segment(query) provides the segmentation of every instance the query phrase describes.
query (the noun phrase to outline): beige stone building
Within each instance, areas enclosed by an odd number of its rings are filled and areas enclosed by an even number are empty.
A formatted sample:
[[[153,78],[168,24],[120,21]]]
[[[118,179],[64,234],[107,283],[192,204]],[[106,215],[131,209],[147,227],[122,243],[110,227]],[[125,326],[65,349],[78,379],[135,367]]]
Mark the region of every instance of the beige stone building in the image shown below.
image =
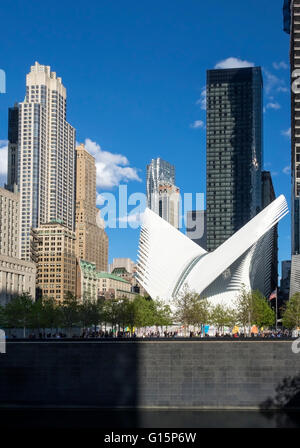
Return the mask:
[[[90,299],[95,300],[98,298],[103,297],[106,299],[120,299],[125,297],[131,299],[135,298],[136,294],[133,290],[131,282],[123,277],[105,272],[97,271],[95,263],[91,263],[83,260],[78,260],[77,265],[77,297],[82,300]]]
[[[0,254],[10,257],[18,257],[19,243],[19,195],[11,192],[5,189],[0,187]]]
[[[179,218],[180,196],[180,192],[179,188],[174,185],[165,183],[159,185],[159,215],[168,222],[175,227],[179,229]]]
[[[129,258],[114,258],[112,264],[110,264],[110,273],[111,273],[126,280],[131,283],[132,291],[143,296],[149,296],[146,290],[141,286],[137,280],[135,275],[136,271],[136,264]]]
[[[106,272],[98,272],[97,276],[98,278],[98,295],[106,298],[107,299],[116,299],[127,298],[132,299],[137,295],[132,291],[132,287],[130,282],[123,278]]]
[[[96,301],[98,297],[98,278],[95,263],[86,262],[86,261],[77,259],[77,263],[76,296],[81,300],[89,300]]]
[[[37,264],[37,279],[36,281],[39,292],[42,296],[52,297],[59,301],[63,300],[65,293],[70,292],[74,295],[76,294],[76,266],[75,243],[75,233],[61,223],[53,221],[47,224],[43,224],[39,228],[32,230],[32,248],[33,258]]]
[[[4,255],[0,255],[0,305],[5,305],[14,297],[23,293],[29,293],[34,301],[35,300],[36,284],[36,267],[34,263],[20,260],[16,258],[8,257]]]
[[[4,305],[10,301],[14,296],[28,292],[35,300],[35,290],[36,268],[34,263],[18,259],[19,247],[19,195],[2,188],[0,188],[0,304]]]
[[[76,148],[76,217],[75,221],[76,231],[76,255],[78,259],[82,259],[91,263],[95,263],[97,271],[107,271],[108,265],[108,237],[101,222],[100,212],[96,205],[96,172],[95,159],[85,148],[83,144]]]
[[[128,273],[134,273],[135,271],[136,266],[134,262],[134,261],[129,258],[114,258],[112,263],[110,264],[109,269],[110,267],[109,271],[112,273],[114,269],[119,268],[125,268]]]

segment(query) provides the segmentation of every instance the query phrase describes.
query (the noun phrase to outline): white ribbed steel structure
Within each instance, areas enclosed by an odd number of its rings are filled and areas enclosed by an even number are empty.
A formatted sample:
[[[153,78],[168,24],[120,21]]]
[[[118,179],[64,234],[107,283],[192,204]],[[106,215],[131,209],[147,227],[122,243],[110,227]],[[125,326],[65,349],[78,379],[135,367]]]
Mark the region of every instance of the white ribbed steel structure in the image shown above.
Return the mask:
[[[177,295],[181,292],[184,285],[188,285],[188,287],[214,303],[224,303],[231,305],[243,286],[250,289],[258,289],[266,295],[271,292],[266,290],[267,279],[270,274],[272,250],[272,238],[274,227],[288,212],[287,203],[285,197],[281,195],[243,227],[213,252],[207,252],[149,209],[145,210],[141,231],[139,249],[139,259],[137,267],[137,279],[153,298],[159,298],[172,305]]]

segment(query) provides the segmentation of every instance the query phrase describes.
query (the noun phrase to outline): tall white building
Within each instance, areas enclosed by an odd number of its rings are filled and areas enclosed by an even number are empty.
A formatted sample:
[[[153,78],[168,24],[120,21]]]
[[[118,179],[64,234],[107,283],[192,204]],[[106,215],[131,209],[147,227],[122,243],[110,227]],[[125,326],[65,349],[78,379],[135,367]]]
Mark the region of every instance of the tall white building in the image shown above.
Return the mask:
[[[26,77],[26,96],[23,102],[19,103],[19,135],[18,158],[18,181],[20,196],[20,258],[27,260],[31,258],[30,241],[31,227],[36,228],[53,220],[60,221],[71,230],[74,230],[75,208],[75,130],[66,120],[66,90],[60,77],[50,70],[50,66],[40,65],[37,61]]]
[[[179,188],[175,186],[175,167],[168,162],[161,159],[160,157],[156,159],[152,159],[150,164],[147,165],[147,204],[149,208],[178,229],[179,226],[179,213],[180,197]]]

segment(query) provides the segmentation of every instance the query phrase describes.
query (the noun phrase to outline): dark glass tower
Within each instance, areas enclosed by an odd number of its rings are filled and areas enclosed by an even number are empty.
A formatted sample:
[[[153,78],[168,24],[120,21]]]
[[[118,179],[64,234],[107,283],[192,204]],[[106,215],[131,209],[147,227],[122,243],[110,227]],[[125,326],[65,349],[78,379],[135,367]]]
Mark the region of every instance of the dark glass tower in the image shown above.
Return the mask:
[[[270,270],[270,272],[265,272],[265,291],[270,293],[276,289],[278,285],[278,224],[270,230],[270,237],[272,240],[272,245],[271,254],[272,260]],[[272,180],[271,173],[268,171],[262,171],[262,209],[266,207],[276,199],[276,196]]]
[[[263,85],[262,75],[260,67],[217,70],[208,70],[207,75],[207,199],[207,251],[213,251],[244,225],[261,210],[261,171],[263,163],[262,157]]]
[[[18,106],[17,104],[13,107],[9,108],[8,113],[8,159],[7,182],[5,188],[10,191],[15,192],[17,187],[18,181],[17,179],[18,175],[18,119],[19,115]]]

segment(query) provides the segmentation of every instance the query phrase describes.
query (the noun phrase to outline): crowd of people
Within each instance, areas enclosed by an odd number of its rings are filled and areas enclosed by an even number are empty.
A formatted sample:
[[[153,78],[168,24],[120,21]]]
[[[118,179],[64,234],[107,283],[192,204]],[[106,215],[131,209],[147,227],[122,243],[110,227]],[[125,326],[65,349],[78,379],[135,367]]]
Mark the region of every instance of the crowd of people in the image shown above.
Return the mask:
[[[85,329],[80,332],[79,330],[75,333],[71,331],[67,333],[59,331],[51,332],[52,331],[31,333],[26,338],[33,339],[62,339],[66,338],[79,339],[99,339],[108,338],[113,339],[134,338],[144,339],[171,338],[198,338],[221,339],[239,339],[252,338],[277,339],[296,338],[300,336],[300,331],[294,330],[293,331],[286,329],[260,330],[254,333],[234,332],[225,332],[205,333],[202,331],[195,331],[185,332],[176,330],[174,331],[150,331],[141,331],[135,332],[126,331],[100,330]],[[13,332],[5,337],[16,339],[17,335]]]

